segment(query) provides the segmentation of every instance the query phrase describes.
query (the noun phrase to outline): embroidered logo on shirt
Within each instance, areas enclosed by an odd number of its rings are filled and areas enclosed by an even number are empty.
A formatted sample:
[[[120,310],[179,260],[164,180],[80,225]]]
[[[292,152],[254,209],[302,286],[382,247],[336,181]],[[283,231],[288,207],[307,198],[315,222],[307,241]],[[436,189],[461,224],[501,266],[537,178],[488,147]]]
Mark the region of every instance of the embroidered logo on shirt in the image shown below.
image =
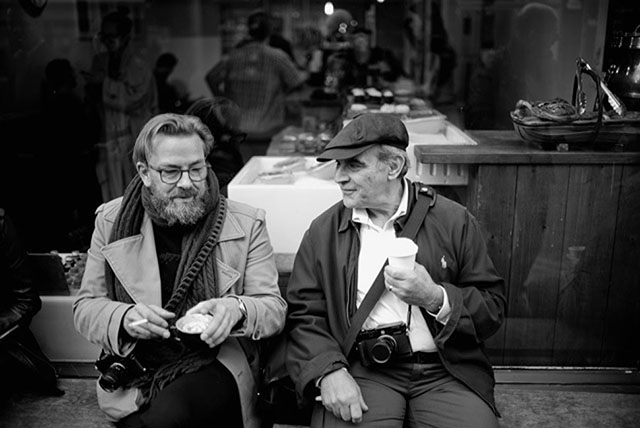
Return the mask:
[[[441,262],[441,267],[442,269],[446,269],[447,267],[447,263],[445,257],[445,255],[443,255],[440,262]]]

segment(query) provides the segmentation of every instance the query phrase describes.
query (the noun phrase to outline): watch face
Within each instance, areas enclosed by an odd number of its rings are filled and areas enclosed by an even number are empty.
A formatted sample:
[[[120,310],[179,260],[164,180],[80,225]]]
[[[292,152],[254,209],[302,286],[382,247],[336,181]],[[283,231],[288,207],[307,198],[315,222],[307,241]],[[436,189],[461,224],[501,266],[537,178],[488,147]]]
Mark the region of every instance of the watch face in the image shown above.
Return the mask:
[[[47,0],[19,0],[20,4],[27,14],[33,17],[37,17],[41,15],[43,11],[47,4]]]

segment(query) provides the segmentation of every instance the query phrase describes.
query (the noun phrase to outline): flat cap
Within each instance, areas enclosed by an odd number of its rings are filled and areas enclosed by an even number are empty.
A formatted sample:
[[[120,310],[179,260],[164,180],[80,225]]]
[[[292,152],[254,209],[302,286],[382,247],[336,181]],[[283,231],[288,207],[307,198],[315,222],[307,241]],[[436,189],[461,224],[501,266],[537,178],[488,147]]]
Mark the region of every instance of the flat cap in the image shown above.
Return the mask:
[[[394,115],[382,113],[366,113],[356,117],[337,133],[317,158],[320,163],[331,160],[342,160],[354,157],[365,151],[371,146],[377,144],[383,144],[397,147],[404,150],[408,147],[409,139],[407,130],[403,122]]]

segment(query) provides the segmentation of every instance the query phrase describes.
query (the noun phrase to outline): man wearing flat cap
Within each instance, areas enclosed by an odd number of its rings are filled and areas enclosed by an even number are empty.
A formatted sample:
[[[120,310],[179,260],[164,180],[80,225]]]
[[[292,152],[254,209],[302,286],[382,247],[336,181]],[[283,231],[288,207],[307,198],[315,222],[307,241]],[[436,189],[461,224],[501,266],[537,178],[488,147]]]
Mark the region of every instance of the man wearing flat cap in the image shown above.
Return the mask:
[[[365,114],[355,118],[341,130],[318,157],[319,161],[336,160],[335,180],[341,188],[343,199],[315,219],[304,236],[297,254],[287,290],[289,304],[287,366],[301,400],[315,401],[311,427],[345,427],[353,425],[384,428],[421,427],[498,427],[492,367],[484,350],[483,342],[500,328],[505,312],[504,282],[491,262],[478,222],[464,207],[436,193],[433,189],[405,178],[409,163],[406,151],[409,138],[403,122],[392,114]],[[414,263],[404,267],[388,265],[389,251],[397,237],[411,238],[418,248]]]

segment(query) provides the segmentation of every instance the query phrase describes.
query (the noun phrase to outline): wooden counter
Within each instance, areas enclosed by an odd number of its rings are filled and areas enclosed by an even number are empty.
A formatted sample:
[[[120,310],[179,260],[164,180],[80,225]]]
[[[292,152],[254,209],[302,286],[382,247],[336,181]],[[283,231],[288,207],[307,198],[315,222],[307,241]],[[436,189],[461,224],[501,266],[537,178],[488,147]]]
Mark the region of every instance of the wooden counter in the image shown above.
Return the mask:
[[[423,163],[451,163],[474,164],[571,164],[575,165],[584,164],[640,164],[640,152],[590,151],[569,151],[565,152],[553,151],[545,151],[532,144],[523,142],[514,131],[466,131],[479,144],[474,146],[466,145],[445,146],[441,145],[427,146],[429,145],[417,146],[415,150],[416,158]]]
[[[636,366],[640,358],[640,341],[632,339],[640,328],[640,152],[577,151],[571,152],[544,151],[521,141],[514,132],[477,131],[468,133],[478,142],[478,146],[422,146],[416,148],[416,156],[422,163],[442,163],[465,164],[469,165],[469,184],[458,192],[460,201],[475,215],[484,231],[492,259],[508,283],[508,318],[502,329],[487,344],[494,364],[569,366]]]

